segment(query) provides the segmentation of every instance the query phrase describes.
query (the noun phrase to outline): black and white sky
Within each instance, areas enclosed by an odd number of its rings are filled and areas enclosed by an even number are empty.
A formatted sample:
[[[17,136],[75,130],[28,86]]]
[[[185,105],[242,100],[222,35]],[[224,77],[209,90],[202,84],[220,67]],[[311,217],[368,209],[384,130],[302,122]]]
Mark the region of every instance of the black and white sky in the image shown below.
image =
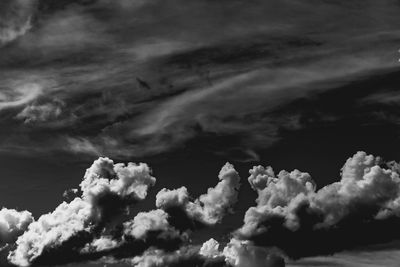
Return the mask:
[[[400,1],[393,0],[0,0],[0,266],[138,267],[179,266],[271,267],[294,266],[399,266],[400,256],[400,133]]]

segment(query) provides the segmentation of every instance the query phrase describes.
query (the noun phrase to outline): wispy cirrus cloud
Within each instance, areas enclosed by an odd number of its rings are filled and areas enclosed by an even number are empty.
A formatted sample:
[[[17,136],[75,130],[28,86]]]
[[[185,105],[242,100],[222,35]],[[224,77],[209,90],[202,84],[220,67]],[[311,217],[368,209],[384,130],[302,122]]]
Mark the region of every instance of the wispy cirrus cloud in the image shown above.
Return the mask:
[[[257,147],[267,147],[279,141],[281,130],[295,130],[304,127],[301,120],[308,115],[292,109],[292,102],[335,89],[348,82],[363,79],[364,75],[396,68],[399,34],[395,12],[399,8],[396,2],[375,3],[370,1],[339,4],[324,1],[313,5],[304,1],[259,2],[255,5],[236,0],[229,4],[191,1],[182,5],[180,0],[167,2],[83,1],[63,2],[39,1],[36,19],[32,29],[10,46],[3,47],[0,56],[2,79],[22,80],[25,75],[35,75],[53,84],[34,101],[27,92],[4,106],[16,106],[14,118],[30,107],[46,107],[56,99],[64,103],[62,114],[56,115],[57,119],[34,124],[18,125],[7,116],[0,123],[7,124],[16,141],[9,137],[1,150],[25,153],[45,142],[49,153],[62,149],[92,155],[114,155],[120,157],[155,155],[173,150],[202,135],[228,135],[237,141],[231,151],[242,151],[239,159],[244,161],[257,159]],[[45,136],[50,128],[53,136],[51,145]],[[371,26],[371,15],[377,21]],[[7,91],[16,90],[7,85]],[[166,10],[161,15],[157,10]],[[341,15],[341,20],[332,19]]]

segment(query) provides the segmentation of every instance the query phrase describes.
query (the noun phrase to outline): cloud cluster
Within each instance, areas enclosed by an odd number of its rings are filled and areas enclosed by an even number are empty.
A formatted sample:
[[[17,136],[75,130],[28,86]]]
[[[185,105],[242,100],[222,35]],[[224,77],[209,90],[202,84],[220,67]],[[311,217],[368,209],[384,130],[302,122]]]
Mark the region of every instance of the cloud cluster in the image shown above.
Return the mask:
[[[148,188],[155,184],[155,178],[151,176],[150,168],[145,164],[140,164],[128,163],[127,165],[120,163],[114,164],[113,161],[107,158],[99,158],[87,169],[84,177],[80,185],[82,193],[81,197],[77,197],[72,201],[68,203],[64,202],[57,207],[53,212],[41,216],[38,220],[31,223],[26,231],[20,236],[16,242],[17,247],[9,256],[10,262],[19,266],[28,266],[38,260],[41,261],[40,257],[44,258],[52,256],[51,252],[59,250],[65,246],[71,250],[77,250],[81,246],[88,242],[112,220],[118,216],[124,214],[128,205],[136,201],[142,200],[146,197]]]
[[[220,243],[214,239],[210,239],[204,243],[200,248],[196,246],[186,246],[172,253],[167,253],[160,250],[149,250],[141,256],[135,257],[130,261],[134,266],[141,267],[152,267],[163,266],[172,267],[187,266],[220,267],[284,267],[285,263],[282,257],[274,251],[270,251],[264,248],[254,246],[251,242],[232,239],[230,241],[223,250],[219,250]]]
[[[222,168],[218,176],[220,182],[214,187],[208,189],[207,193],[200,196],[192,202],[185,186],[174,190],[163,189],[156,195],[156,206],[169,212],[172,214],[178,210],[182,210],[189,219],[199,222],[205,225],[212,225],[221,221],[225,214],[231,212],[234,205],[238,199],[238,193],[240,186],[240,179],[239,175],[232,164],[226,163]]]
[[[242,241],[235,239],[231,239],[231,240],[224,249],[222,253],[227,263],[234,267],[244,267],[248,266],[255,267],[284,267],[285,263],[283,258],[274,252],[269,251],[264,248],[262,248],[255,246],[249,241]]]
[[[0,248],[6,244],[11,242],[15,242],[16,238],[20,235],[26,230],[28,226],[34,219],[31,213],[27,211],[19,211],[11,209],[3,208],[0,211]]]
[[[10,263],[20,267],[63,264],[81,261],[95,261],[126,262],[138,267],[167,266],[176,267],[180,266],[269,267],[284,267],[286,255],[293,259],[335,252],[360,246],[383,243],[400,238],[397,228],[400,222],[400,187],[399,164],[395,162],[385,163],[381,158],[359,152],[346,161],[341,171],[341,179],[318,190],[316,184],[308,173],[295,170],[291,172],[281,171],[276,175],[271,167],[254,166],[250,171],[249,184],[258,194],[255,207],[250,207],[245,214],[243,226],[232,233],[233,237],[221,250],[221,243],[212,238],[201,245],[191,243],[190,234],[201,226],[213,226],[221,221],[237,201],[240,184],[240,177],[232,165],[228,163],[223,166],[219,174],[219,183],[195,200],[191,199],[185,187],[172,190],[163,189],[156,195],[156,205],[158,209],[139,212],[132,217],[126,217],[130,205],[146,198],[148,191],[156,182],[149,167],[143,163],[116,163],[108,158],[99,158],[87,169],[79,188],[72,191],[76,197],[71,201],[61,203],[53,212],[43,215],[35,221],[29,212],[4,209],[0,210],[0,253],[3,258],[6,253]],[[346,238],[351,234],[353,239]]]
[[[138,213],[132,221],[125,222],[123,226],[124,226],[124,235],[133,237],[136,239],[145,239],[149,232],[159,231],[162,235],[172,237],[180,237],[180,233],[175,229],[171,227],[168,221],[168,215],[165,211],[158,209],[159,210],[154,210],[147,212],[142,212]]]
[[[86,245],[80,252],[80,256],[81,260],[93,260],[105,257],[111,260],[116,260],[130,258],[146,253],[147,250],[156,249],[170,252],[178,249],[183,243],[187,241],[187,235],[178,231],[168,223],[168,214],[161,210],[153,210],[146,212],[140,212],[131,220],[124,222],[119,229],[115,229],[109,235],[102,235]]]
[[[345,162],[341,172],[341,180],[316,190],[316,186],[309,174],[295,170],[291,172],[281,171],[276,177],[271,167],[256,166],[250,172],[249,182],[252,188],[258,192],[257,206],[249,208],[245,215],[244,225],[235,233],[239,236],[267,244],[279,246],[293,256],[297,257],[303,254],[336,251],[355,244],[344,244],[337,242],[340,237],[351,232],[358,238],[350,243],[359,243],[377,242],[377,235],[366,232],[362,235],[363,231],[371,230],[379,225],[391,224],[399,218],[400,200],[400,182],[399,173],[393,168],[388,167],[382,163],[380,158],[368,155],[364,152],[359,152]],[[308,248],[302,247],[298,239],[308,236],[311,244]],[[397,237],[380,233],[380,241]]]

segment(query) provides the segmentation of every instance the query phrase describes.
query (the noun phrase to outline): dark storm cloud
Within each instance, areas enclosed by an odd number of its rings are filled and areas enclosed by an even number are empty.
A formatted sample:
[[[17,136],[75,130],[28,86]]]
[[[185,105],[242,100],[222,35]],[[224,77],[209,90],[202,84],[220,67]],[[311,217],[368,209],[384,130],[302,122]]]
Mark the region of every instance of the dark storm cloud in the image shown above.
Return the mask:
[[[399,238],[399,232],[396,230],[399,222],[400,178],[396,168],[386,167],[380,158],[359,151],[353,157],[348,159],[342,169],[340,181],[326,186],[317,191],[316,186],[310,175],[296,170],[292,172],[281,171],[276,177],[271,167],[254,167],[250,172],[249,181],[253,189],[258,192],[257,207],[252,207],[246,212],[243,226],[237,231],[236,235],[253,240],[257,244],[280,247],[290,256],[295,258],[313,255],[328,254],[345,249],[349,249],[359,246],[390,241]],[[307,247],[302,244],[307,239]],[[351,235],[351,239],[346,238]]]
[[[168,151],[202,134],[230,135],[236,140],[230,152],[215,151],[215,153],[232,154],[239,152],[241,161],[257,159],[255,151],[258,147],[266,147],[280,139],[280,130],[295,130],[303,126],[300,121],[301,112],[285,111],[291,102],[338,86],[344,80],[360,79],[357,75],[393,67],[396,63],[397,43],[399,38],[397,17],[398,3],[394,1],[379,3],[368,1],[341,4],[332,2],[281,1],[277,2],[211,1],[109,1],[38,1],[33,28],[11,44],[1,48],[0,59],[2,90],[0,108],[2,115],[0,123],[14,134],[4,137],[1,147],[3,152],[25,153],[34,151],[40,153],[63,150],[81,153],[124,157],[150,155]],[[65,104],[60,108],[53,109],[55,101]],[[23,88],[39,88],[35,94]]]

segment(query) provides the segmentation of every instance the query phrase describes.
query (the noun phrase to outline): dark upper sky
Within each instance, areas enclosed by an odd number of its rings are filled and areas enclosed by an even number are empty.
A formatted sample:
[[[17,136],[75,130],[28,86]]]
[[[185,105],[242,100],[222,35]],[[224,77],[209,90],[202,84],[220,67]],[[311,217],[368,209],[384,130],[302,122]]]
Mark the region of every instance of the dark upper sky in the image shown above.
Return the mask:
[[[399,94],[400,2],[393,0],[353,0],[345,1],[323,0],[103,0],[83,1],[30,0],[8,0],[0,2],[0,171],[3,181],[0,187],[1,206],[31,210],[35,216],[52,211],[62,200],[62,193],[80,182],[86,168],[99,156],[107,156],[117,161],[147,162],[157,178],[157,186],[143,205],[153,209],[155,193],[162,187],[175,188],[185,184],[196,197],[215,183],[219,168],[227,161],[233,163],[244,179],[248,176],[248,169],[257,164],[272,165],[276,170],[296,168],[310,172],[319,187],[338,180],[340,168],[348,157],[361,150],[392,160],[400,160]],[[245,184],[237,214],[229,219],[234,227],[238,227],[244,212],[257,196]]]

